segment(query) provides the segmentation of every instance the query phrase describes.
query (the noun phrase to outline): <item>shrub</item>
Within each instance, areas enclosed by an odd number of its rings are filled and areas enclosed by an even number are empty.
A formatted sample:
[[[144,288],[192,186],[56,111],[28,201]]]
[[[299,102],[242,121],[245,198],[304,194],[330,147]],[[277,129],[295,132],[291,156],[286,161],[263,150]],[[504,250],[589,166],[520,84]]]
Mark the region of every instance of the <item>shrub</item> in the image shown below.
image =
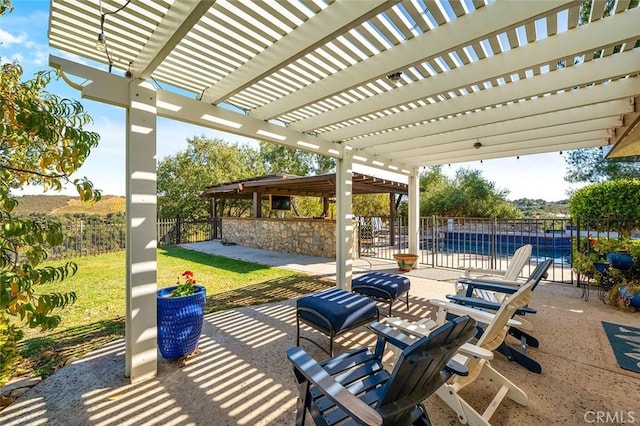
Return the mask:
[[[576,191],[569,200],[569,212],[573,217],[597,219],[604,218],[609,220],[599,222],[600,231],[618,231],[624,236],[629,236],[631,230],[640,223],[640,179],[621,179],[588,185]]]

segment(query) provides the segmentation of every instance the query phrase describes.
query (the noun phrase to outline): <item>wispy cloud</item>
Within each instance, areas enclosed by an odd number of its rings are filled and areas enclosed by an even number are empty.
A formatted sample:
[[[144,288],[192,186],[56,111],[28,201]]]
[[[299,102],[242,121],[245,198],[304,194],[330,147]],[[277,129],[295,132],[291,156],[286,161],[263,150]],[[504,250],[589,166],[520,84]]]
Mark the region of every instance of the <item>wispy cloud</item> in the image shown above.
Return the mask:
[[[21,45],[25,43],[28,37],[26,33],[21,33],[17,35],[0,28],[0,44],[4,47],[10,47],[13,45]]]
[[[25,71],[25,75],[30,75],[37,70],[45,68],[48,62],[48,55],[50,51],[47,40],[46,31],[31,31],[35,28],[41,28],[46,29],[48,26],[48,10],[35,10],[29,13],[21,15],[19,12],[21,4],[15,4],[16,9],[13,13],[3,16],[0,22],[0,40],[2,51],[2,57],[17,61],[21,64]]]

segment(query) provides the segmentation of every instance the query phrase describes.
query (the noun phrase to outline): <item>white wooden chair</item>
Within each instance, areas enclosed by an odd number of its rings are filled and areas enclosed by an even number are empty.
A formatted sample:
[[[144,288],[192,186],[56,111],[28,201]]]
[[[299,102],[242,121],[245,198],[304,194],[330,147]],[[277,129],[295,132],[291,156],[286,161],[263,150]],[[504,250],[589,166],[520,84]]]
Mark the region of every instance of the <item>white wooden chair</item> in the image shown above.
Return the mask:
[[[506,396],[522,406],[527,405],[527,396],[521,389],[491,366],[490,361],[493,357],[493,353],[505,340],[509,327],[522,326],[518,320],[512,319],[517,309],[528,304],[532,294],[533,280],[520,287],[518,291],[506,298],[499,310],[494,314],[465,306],[439,300],[430,300],[430,303],[438,307],[436,321],[428,320],[411,323],[398,318],[388,318],[386,323],[408,334],[418,337],[428,335],[432,329],[445,322],[447,313],[458,315],[467,315],[479,322],[487,325],[482,335],[475,344],[467,343],[460,348],[453,359],[469,368],[469,376],[454,376],[437,390],[436,394],[456,412],[460,423],[474,425],[490,425],[489,420]],[[460,391],[479,377],[483,377],[500,388],[481,414],[460,395]]]
[[[495,280],[497,284],[503,282],[507,283],[516,281],[524,268],[529,261],[532,253],[532,245],[528,244],[520,247],[516,250],[506,270],[473,268],[465,268],[463,279]],[[494,293],[490,291],[478,289],[474,289],[474,296],[483,299],[496,302],[500,302],[504,299],[503,295]],[[457,289],[458,295],[464,295],[466,288],[465,284],[458,283]]]

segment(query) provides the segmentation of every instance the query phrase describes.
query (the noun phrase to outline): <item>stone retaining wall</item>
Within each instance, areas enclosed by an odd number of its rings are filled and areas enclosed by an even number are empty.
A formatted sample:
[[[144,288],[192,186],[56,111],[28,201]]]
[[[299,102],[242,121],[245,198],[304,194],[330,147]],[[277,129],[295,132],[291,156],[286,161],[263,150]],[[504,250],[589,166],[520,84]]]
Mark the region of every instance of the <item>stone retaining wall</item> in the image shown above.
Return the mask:
[[[298,219],[252,218],[235,218],[223,217],[222,222],[222,235],[224,239],[241,245],[276,251],[324,257],[335,258],[336,254],[335,220],[302,218]]]

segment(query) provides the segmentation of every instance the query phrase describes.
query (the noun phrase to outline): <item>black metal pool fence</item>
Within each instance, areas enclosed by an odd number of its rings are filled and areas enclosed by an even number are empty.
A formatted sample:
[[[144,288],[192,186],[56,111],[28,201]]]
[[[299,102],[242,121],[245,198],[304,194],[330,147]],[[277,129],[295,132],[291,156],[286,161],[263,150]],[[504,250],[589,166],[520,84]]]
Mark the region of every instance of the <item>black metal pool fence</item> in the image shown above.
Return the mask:
[[[467,267],[480,268],[505,269],[510,258],[519,247],[526,244],[532,244],[532,254],[530,263],[523,272],[524,277],[541,261],[548,258],[554,259],[554,263],[549,273],[549,279],[553,281],[573,283],[574,277],[571,268],[572,250],[590,235],[595,238],[619,238],[624,237],[639,238],[638,227],[639,219],[606,218],[600,219],[548,218],[542,219],[494,219],[432,216],[420,218],[419,241],[420,263],[436,267],[462,269]],[[394,253],[408,253],[408,231],[407,218],[397,217],[392,222],[390,218],[360,218],[359,223],[373,230],[373,243],[360,248],[361,255],[392,260]]]
[[[126,225],[122,223],[88,223],[80,220],[65,226],[63,242],[60,246],[49,248],[49,258],[60,258],[93,255],[124,250],[126,246]],[[175,245],[184,243],[208,241],[221,238],[220,218],[210,218],[191,220],[178,218],[157,220],[157,239],[159,247]]]
[[[431,216],[421,218],[419,232],[420,262],[428,266],[452,268],[476,267],[481,268],[504,269],[516,249],[525,244],[531,244],[533,248],[530,266],[523,271],[525,276],[541,260],[551,258],[555,261],[549,277],[552,281],[573,282],[571,263],[572,250],[576,248],[590,235],[595,238],[640,237],[638,219],[621,219],[617,218],[597,219],[554,218],[548,219],[493,219]],[[87,224],[79,221],[66,227],[63,245],[50,249],[50,258],[92,255],[126,249],[126,230],[124,224],[95,223]],[[360,255],[392,260],[395,253],[408,253],[408,222],[406,217],[395,217],[392,222],[391,217],[359,217]],[[210,218],[191,220],[174,218],[158,220],[157,225],[157,236],[158,246],[169,246],[184,243],[208,241],[223,238],[220,218]]]

